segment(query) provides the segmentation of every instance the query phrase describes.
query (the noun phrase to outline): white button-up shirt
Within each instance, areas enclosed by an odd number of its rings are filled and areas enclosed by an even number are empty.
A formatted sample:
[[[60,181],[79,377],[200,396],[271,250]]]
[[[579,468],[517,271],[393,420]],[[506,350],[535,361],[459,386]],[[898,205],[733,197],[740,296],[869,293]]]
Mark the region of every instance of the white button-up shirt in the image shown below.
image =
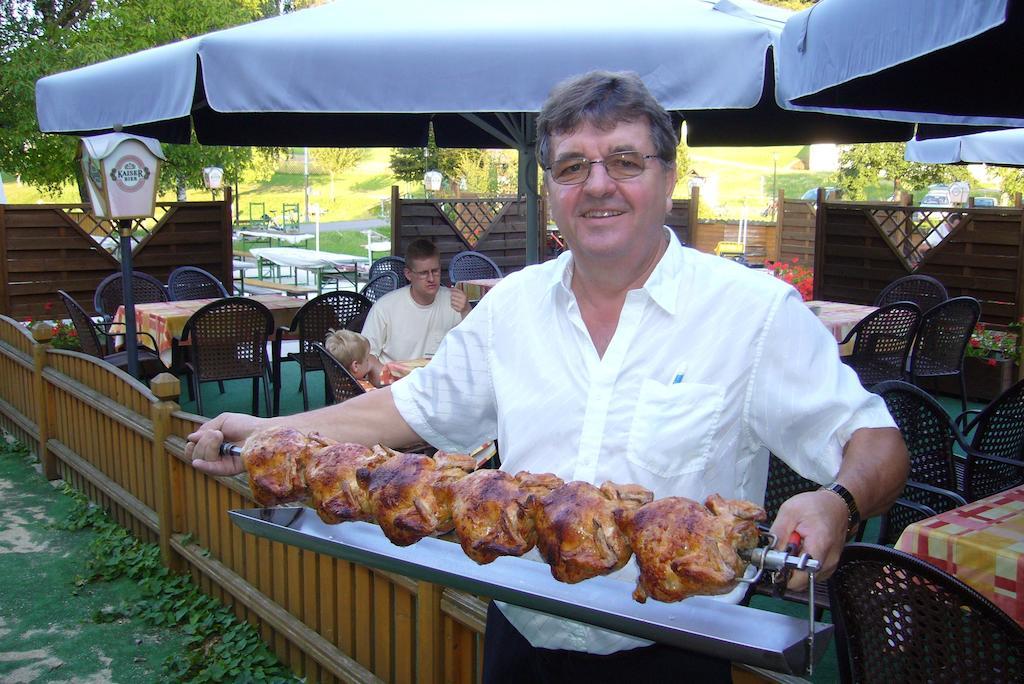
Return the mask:
[[[506,276],[445,339],[431,363],[392,387],[399,413],[422,438],[442,450],[467,451],[488,440],[498,439],[503,471],[552,472],[567,481],[637,483],[652,490],[656,498],[678,495],[702,501],[711,493],[763,502],[769,449],[804,476],[824,484],[837,475],[845,443],[857,428],[895,426],[880,398],[863,390],[854,372],[839,361],[835,340],[788,284],[724,259],[682,247],[668,228],[669,247],[644,286],[627,294],[615,333],[603,357],[598,356],[571,290],[572,254]],[[607,653],[651,643],[510,605],[499,604],[507,617],[535,647]],[[638,575],[633,561],[616,575],[627,581]]]

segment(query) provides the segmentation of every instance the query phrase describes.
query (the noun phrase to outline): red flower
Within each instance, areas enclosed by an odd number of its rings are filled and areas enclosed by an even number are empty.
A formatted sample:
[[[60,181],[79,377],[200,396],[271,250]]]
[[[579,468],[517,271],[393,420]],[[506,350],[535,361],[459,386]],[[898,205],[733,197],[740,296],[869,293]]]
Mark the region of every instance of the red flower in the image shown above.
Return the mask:
[[[990,358],[986,360],[986,364],[990,366],[997,366],[997,362],[995,358]]]
[[[45,302],[43,306],[44,311],[47,312],[51,311],[53,307],[53,303],[51,302]]]

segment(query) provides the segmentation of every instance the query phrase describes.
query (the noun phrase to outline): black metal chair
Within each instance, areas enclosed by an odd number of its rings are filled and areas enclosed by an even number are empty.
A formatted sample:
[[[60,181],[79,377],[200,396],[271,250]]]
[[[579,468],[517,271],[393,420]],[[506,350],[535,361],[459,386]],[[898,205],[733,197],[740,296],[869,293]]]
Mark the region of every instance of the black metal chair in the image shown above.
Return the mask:
[[[220,298],[230,296],[223,284],[214,275],[203,269],[192,266],[182,266],[171,272],[168,279],[167,288],[168,294],[171,301]]]
[[[118,272],[109,275],[103,279],[97,287],[94,296],[94,308],[103,318],[105,322],[111,322],[119,307],[123,305],[122,273]],[[134,303],[138,304],[170,301],[166,288],[160,281],[151,275],[138,271],[133,271],[132,278]]]
[[[980,303],[972,297],[956,297],[937,304],[923,314],[911,355],[909,376],[912,382],[919,385],[922,378],[945,376],[957,376],[960,382],[962,411],[967,410],[966,387],[963,369],[966,347],[980,316]]]
[[[863,386],[868,387],[883,381],[905,378],[907,361],[921,317],[920,309],[913,302],[896,302],[882,307],[865,317],[852,328],[840,345],[854,340],[852,354],[842,357],[843,362],[855,370]]]
[[[888,511],[881,516],[879,529],[876,543],[884,545],[895,545],[903,531],[911,524],[966,504],[966,500],[957,493],[908,480],[902,494],[893,504]]]
[[[850,544],[845,547],[829,585],[841,682],[915,682],[1024,681],[1024,629],[999,608],[958,579],[917,558],[897,550],[870,544]]]
[[[372,305],[369,299],[358,293],[347,291],[332,291],[320,295],[310,300],[297,311],[289,327],[279,329],[274,342],[274,415],[279,411],[280,399],[280,364],[284,359],[298,362],[300,370],[300,383],[299,388],[302,393],[304,410],[308,410],[309,405],[305,374],[309,371],[322,369],[321,361],[312,346],[316,342],[322,343],[331,329],[354,328],[362,325],[362,321]],[[285,359],[281,358],[281,339],[286,335],[299,338],[299,351],[288,354]]]
[[[907,301],[914,302],[924,312],[949,298],[947,291],[941,282],[931,276],[916,274],[901,277],[885,286],[876,298],[874,305],[880,307],[900,301]]]
[[[318,341],[311,345],[318,355],[325,374],[325,398],[327,404],[339,403],[365,393],[366,391],[363,387],[339,361]]]
[[[265,403],[270,414],[270,364],[267,355],[267,344],[274,331],[274,321],[271,312],[257,300],[240,297],[229,297],[206,304],[192,315],[183,328],[181,341],[191,345],[189,359],[183,363],[200,414],[204,413],[201,386],[202,382],[252,378],[252,415],[259,415],[259,383],[262,378]]]
[[[970,435],[971,448],[981,453],[998,456],[1024,463],[1024,379],[1006,390],[983,409],[966,411],[957,417],[957,424],[964,435]],[[993,461],[981,461],[974,463],[970,474],[974,489],[980,498],[1024,482],[1024,469],[1013,464]]]
[[[944,408],[926,392],[915,386],[901,381],[890,381],[876,385],[872,390],[883,398],[906,443],[910,459],[909,480],[958,494],[969,502],[1004,490],[1024,480],[1024,461],[979,451],[968,444]],[[905,490],[903,497],[926,505],[939,512],[945,510],[943,501],[949,502],[949,497],[928,498],[927,493],[916,495]],[[957,454],[955,449],[963,453],[962,457]]]
[[[375,260],[370,266],[368,274],[368,280],[373,280],[373,278],[382,273],[390,272],[397,275],[399,284],[398,288],[410,284],[404,273],[406,266],[405,258],[398,256],[386,256]]]
[[[127,372],[129,364],[126,350],[112,353],[107,350],[113,345],[102,342],[101,337],[112,338],[109,329],[112,323],[98,323],[92,319],[81,305],[64,290],[58,290],[58,295],[65,304],[83,351]],[[168,370],[156,352],[143,346],[139,346],[138,353],[140,375],[148,379]],[[149,337],[155,350],[157,344],[148,333],[140,332],[139,336]]]
[[[501,270],[493,260],[481,253],[470,250],[460,252],[453,256],[449,264],[449,280],[452,285],[464,280],[499,278],[503,277]]]
[[[360,293],[372,302],[376,302],[380,297],[403,286],[398,275],[392,271],[381,271],[376,275],[371,277]]]

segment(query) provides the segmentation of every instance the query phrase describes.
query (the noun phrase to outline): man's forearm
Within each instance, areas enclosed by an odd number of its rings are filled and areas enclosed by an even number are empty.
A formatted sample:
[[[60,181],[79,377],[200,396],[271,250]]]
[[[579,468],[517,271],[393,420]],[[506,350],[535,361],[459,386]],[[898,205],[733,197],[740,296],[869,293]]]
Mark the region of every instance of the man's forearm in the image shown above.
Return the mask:
[[[381,388],[344,402],[312,411],[270,419],[269,424],[291,427],[307,433],[316,432],[325,437],[343,442],[353,442],[371,446],[379,443],[391,447],[401,447],[423,441],[404,420],[394,404],[390,388]]]
[[[863,519],[884,513],[902,492],[909,472],[909,458],[900,431],[894,428],[864,428],[855,431],[845,448],[841,466],[836,481],[843,485],[853,496]]]

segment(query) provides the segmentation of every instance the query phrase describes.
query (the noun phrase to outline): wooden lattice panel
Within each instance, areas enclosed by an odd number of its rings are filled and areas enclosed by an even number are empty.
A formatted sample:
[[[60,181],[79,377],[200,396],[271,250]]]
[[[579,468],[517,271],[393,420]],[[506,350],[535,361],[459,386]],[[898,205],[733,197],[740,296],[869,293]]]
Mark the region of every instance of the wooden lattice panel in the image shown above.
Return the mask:
[[[928,252],[940,245],[971,219],[966,212],[948,209],[918,208],[909,213],[903,206],[892,208],[874,208],[865,212],[881,234],[885,238],[909,271],[913,271],[926,261]]]
[[[66,215],[97,241],[112,256],[120,262],[120,239],[117,220],[99,218],[89,212],[87,207],[71,207],[66,210]],[[133,254],[144,241],[154,232],[169,209],[168,205],[158,204],[155,208],[155,216],[138,219],[132,219],[132,233],[131,237]]]
[[[499,220],[513,203],[513,200],[491,199],[469,199],[467,200],[445,200],[437,203],[437,208],[460,237],[470,249],[474,248],[487,234],[495,223]]]

